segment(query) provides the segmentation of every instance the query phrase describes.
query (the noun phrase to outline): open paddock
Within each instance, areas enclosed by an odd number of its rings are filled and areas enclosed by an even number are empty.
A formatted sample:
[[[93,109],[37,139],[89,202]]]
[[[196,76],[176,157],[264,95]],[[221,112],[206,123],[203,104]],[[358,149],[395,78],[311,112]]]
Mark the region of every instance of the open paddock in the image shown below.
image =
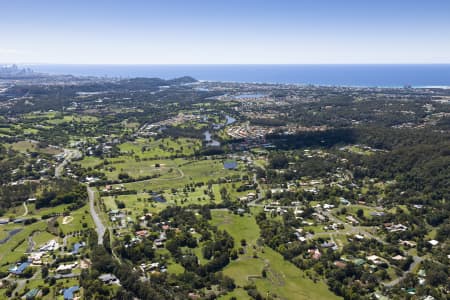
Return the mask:
[[[240,246],[240,240],[245,239],[247,243],[244,254],[239,256],[237,260],[231,261],[229,265],[224,269],[223,273],[235,279],[236,284],[240,286],[246,285],[252,281],[254,282],[259,292],[263,295],[270,295],[277,299],[340,299],[329,291],[325,283],[321,281],[315,283],[310,279],[306,277],[305,273],[286,260],[278,253],[266,246],[257,245],[256,242],[259,236],[259,228],[253,216],[242,216],[235,215],[223,210],[212,210],[212,223],[220,228],[219,229],[226,230],[232,235],[235,241],[235,245]],[[261,275],[264,268],[268,277],[264,278]],[[256,258],[252,257],[254,252],[256,253]]]
[[[196,139],[181,138],[175,139],[168,138],[160,139],[154,139],[152,138],[148,139],[140,138],[133,141],[124,143],[119,146],[121,153],[128,155],[139,156],[140,158],[155,159],[167,158],[175,155],[182,156],[188,156],[194,154],[195,151],[201,147],[201,141]]]

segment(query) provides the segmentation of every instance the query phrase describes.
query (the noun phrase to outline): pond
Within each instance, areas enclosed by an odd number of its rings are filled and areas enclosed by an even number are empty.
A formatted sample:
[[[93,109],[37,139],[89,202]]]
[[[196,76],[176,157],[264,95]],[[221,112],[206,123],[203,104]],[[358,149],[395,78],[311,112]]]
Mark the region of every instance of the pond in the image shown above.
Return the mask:
[[[204,140],[206,143],[207,141],[207,146],[220,146],[220,142],[211,138],[211,134],[209,130],[208,130],[203,133],[205,137]]]
[[[228,115],[226,115],[226,125],[228,125],[233,124],[236,120],[236,119]]]
[[[3,244],[9,241],[11,238],[22,230],[21,228],[17,228],[19,229],[14,229],[8,232],[8,236],[5,238],[1,240],[0,239],[0,244]]]

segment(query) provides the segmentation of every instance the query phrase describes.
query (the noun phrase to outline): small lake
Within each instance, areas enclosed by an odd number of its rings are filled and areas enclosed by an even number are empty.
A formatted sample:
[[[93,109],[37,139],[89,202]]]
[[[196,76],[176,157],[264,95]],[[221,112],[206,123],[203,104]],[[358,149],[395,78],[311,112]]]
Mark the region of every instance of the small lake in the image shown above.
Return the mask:
[[[205,137],[204,140],[206,143],[207,141],[207,146],[220,146],[220,142],[211,138],[211,134],[209,130],[208,130],[203,133]]]
[[[17,228],[19,229],[14,229],[8,232],[8,236],[5,238],[1,240],[0,239],[0,244],[3,244],[9,241],[11,238],[22,230],[21,228]]]
[[[152,198],[155,202],[162,203],[163,203],[167,202],[165,198],[162,195],[155,192],[152,192],[151,194]]]
[[[235,122],[236,120],[236,119],[228,115],[226,115],[226,125],[229,125]]]

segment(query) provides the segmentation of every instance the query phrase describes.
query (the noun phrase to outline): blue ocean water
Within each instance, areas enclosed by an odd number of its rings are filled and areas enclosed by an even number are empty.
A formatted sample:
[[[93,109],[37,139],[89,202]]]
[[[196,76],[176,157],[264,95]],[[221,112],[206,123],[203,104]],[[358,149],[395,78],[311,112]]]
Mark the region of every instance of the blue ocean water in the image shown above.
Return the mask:
[[[417,65],[59,65],[29,65],[34,71],[56,74],[66,74],[92,76],[125,77],[158,77],[168,79],[183,76],[191,76],[200,80],[238,82],[254,82],[296,84],[332,85],[340,86],[401,87],[407,85],[418,87],[427,86],[450,86],[450,64]]]

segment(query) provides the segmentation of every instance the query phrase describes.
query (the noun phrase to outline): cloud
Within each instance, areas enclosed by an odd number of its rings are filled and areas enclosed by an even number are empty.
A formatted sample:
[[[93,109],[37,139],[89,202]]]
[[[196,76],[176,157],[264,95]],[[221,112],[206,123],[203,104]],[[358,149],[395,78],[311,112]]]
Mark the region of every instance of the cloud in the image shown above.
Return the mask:
[[[16,49],[4,48],[0,48],[0,54],[4,54],[8,55],[13,54],[23,54],[27,52],[24,51]]]

